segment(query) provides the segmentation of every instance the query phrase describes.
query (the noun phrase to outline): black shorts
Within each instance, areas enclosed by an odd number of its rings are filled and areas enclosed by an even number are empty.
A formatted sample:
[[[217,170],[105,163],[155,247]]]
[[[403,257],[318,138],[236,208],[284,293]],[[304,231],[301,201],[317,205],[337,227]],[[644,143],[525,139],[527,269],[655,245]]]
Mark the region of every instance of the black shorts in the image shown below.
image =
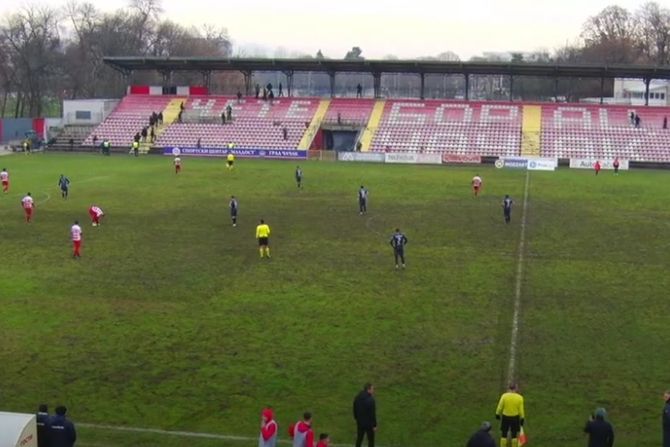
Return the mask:
[[[233,166],[234,162],[235,161],[227,161],[228,166]]]
[[[504,437],[508,432],[512,432],[511,433],[512,438],[516,438],[520,430],[520,416],[513,416],[513,417],[502,415],[501,426],[501,431]]]
[[[269,245],[269,238],[267,237],[259,237],[258,240],[259,246],[265,246]]]

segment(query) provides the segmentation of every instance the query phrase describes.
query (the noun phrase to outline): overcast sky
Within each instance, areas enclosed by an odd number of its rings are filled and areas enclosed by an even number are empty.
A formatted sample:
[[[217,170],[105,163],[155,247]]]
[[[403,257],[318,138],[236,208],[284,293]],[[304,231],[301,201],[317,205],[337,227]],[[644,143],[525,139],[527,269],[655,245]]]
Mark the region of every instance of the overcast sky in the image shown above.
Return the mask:
[[[353,46],[361,46],[365,58],[381,58],[390,54],[405,58],[435,55],[441,52],[451,50],[464,59],[486,52],[553,50],[577,39],[584,21],[607,6],[615,3],[633,11],[643,4],[642,0],[621,0],[617,2],[602,0],[461,0],[457,1],[421,0],[334,0],[327,1],[281,0],[163,0],[164,16],[183,25],[200,25],[208,23],[226,27],[237,49],[241,49],[248,55],[253,55],[254,49],[264,49],[271,57],[280,46],[289,53],[296,51],[315,54],[320,48],[327,57],[340,58]],[[127,0],[90,0],[102,10],[113,10],[128,5]],[[0,13],[12,12],[25,5],[27,1],[1,0]],[[58,7],[65,4],[65,0],[39,0],[31,3],[46,4]],[[660,0],[660,4],[669,8],[670,0]]]

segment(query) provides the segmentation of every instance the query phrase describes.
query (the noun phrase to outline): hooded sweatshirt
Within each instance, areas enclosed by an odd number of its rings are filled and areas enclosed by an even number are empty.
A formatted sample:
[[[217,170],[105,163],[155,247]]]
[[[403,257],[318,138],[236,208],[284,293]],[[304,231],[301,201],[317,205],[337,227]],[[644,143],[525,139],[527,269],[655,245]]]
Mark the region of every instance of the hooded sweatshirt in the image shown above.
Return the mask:
[[[277,442],[277,424],[273,417],[273,410],[267,408],[262,411],[262,415],[264,416],[266,421],[261,430],[259,438],[259,447],[275,447]]]
[[[293,447],[314,447],[314,433],[311,428],[311,424],[304,421],[300,421],[293,425],[289,429],[289,434],[292,439],[293,437]]]

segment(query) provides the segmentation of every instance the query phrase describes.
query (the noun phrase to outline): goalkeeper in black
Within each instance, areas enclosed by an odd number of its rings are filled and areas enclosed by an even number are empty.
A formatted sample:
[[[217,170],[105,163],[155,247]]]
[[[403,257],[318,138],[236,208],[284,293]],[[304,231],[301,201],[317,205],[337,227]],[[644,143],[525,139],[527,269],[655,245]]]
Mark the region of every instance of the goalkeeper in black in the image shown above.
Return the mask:
[[[393,235],[390,240],[390,245],[394,248],[395,266],[397,270],[399,267],[399,259],[401,262],[402,268],[405,268],[405,263],[404,250],[405,246],[408,242],[407,238],[398,228]]]

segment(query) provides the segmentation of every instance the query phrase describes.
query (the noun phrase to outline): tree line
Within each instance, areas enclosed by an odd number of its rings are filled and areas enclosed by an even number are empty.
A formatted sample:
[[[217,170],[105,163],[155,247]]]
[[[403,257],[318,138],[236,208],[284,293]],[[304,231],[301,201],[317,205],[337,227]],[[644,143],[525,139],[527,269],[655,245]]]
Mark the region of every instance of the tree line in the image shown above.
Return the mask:
[[[59,10],[45,6],[29,5],[0,19],[0,116],[41,116],[53,112],[54,105],[59,105],[63,99],[117,97],[122,94],[126,80],[102,62],[102,56],[188,56],[229,57],[233,55],[232,41],[225,28],[212,26],[186,27],[163,17],[160,0],[132,0],[128,6],[113,12],[103,12],[92,3],[72,0]],[[585,21],[581,34],[574,43],[551,52],[545,51],[510,55],[514,62],[639,64],[666,65],[670,63],[670,10],[653,1],[643,4],[634,12],[618,6],[609,6]],[[526,99],[548,99],[557,94],[557,87],[562,97],[572,100],[585,96],[599,94],[600,81],[561,80],[558,86],[548,79],[520,79],[514,83],[514,91]],[[481,99],[504,99],[510,87],[508,80],[493,76],[483,76],[473,79],[472,94]],[[457,97],[463,89],[462,76],[426,76],[427,97]],[[385,75],[382,79],[383,94],[393,96],[418,96],[419,80],[413,75]],[[330,89],[327,75],[306,73],[294,76],[294,91],[312,94],[326,94]],[[348,94],[358,83],[371,88],[372,79],[368,75],[338,75],[338,94]],[[211,80],[214,90],[227,86],[230,93],[244,87],[240,74],[214,74]],[[171,80],[174,85],[200,84],[203,78],[197,73],[179,73]],[[163,81],[158,73],[134,73],[132,81],[136,83],[159,84]],[[266,81],[281,82],[280,74],[265,73],[255,76],[254,81],[264,85]],[[458,61],[458,56],[449,50],[436,56],[420,58],[430,60]],[[344,59],[363,59],[363,49],[355,46],[344,55]],[[501,60],[501,55],[486,55],[472,60]],[[302,56],[324,58],[320,50],[315,56]],[[395,59],[392,54],[385,59]]]

